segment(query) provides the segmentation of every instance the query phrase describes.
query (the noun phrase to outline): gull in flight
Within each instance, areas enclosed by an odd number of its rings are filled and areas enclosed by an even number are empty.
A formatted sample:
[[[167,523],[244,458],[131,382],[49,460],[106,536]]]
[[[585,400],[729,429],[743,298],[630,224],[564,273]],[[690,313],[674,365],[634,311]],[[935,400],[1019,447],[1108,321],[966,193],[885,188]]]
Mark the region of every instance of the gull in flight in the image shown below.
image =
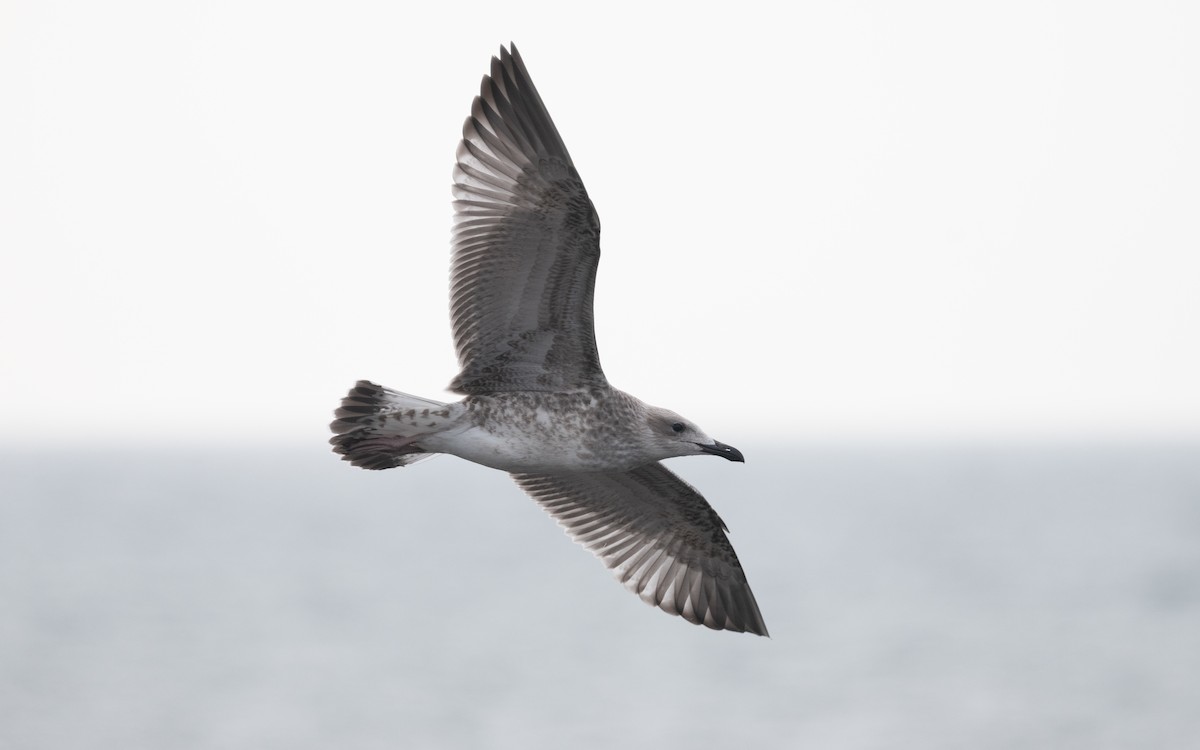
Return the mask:
[[[515,46],[494,57],[464,125],[455,168],[450,307],[454,340],[461,369],[449,388],[466,397],[449,404],[406,394],[361,380],[345,396],[332,424],[334,450],[355,466],[373,470],[406,466],[433,454],[445,453],[506,472],[574,538],[600,558],[626,587],[653,606],[710,628],[767,635],[767,629],[720,517],[700,494],[659,462],[675,456],[710,455],[742,463],[741,452],[708,436],[695,423],[667,409],[652,406],[610,385],[601,369],[593,327],[593,289],[599,258],[600,223],[592,202]]]

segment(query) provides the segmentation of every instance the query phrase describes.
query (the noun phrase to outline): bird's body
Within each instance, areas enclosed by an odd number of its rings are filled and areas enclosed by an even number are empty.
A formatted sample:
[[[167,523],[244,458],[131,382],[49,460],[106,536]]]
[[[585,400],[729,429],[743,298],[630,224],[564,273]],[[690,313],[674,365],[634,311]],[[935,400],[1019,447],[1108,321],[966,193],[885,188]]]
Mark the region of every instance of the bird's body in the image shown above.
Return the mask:
[[[450,452],[468,460],[510,472],[600,471],[626,471],[644,463],[644,450],[635,431],[629,428],[643,408],[641,402],[615,388],[595,389],[545,394],[511,393],[467,397],[463,402],[471,426]]]
[[[675,456],[711,454],[742,462],[741,452],[714,440],[679,414],[649,405],[609,385],[600,367],[592,323],[592,294],[599,253],[600,220],[515,47],[495,58],[467,121],[455,171],[456,220],[451,278],[451,317],[462,370],[450,386],[466,398],[449,404],[413,396],[360,380],[345,398],[332,425],[335,450],[356,466],[375,470],[405,466],[435,453],[446,453],[512,474],[516,482],[647,602],[708,627],[766,634],[766,628],[719,516],[695,490],[656,462]]]
[[[598,471],[626,471],[654,460],[678,456],[677,440],[659,440],[655,431],[644,428],[656,411],[633,396],[611,387],[547,393],[509,392],[466,397],[458,403],[411,402],[412,397],[362,380],[347,399],[352,407],[366,408],[376,422],[372,429],[362,429],[365,420],[344,404],[338,416],[355,419],[359,430],[336,439],[351,460],[368,468],[389,468],[413,461],[377,466],[412,456],[417,447],[424,454],[445,453],[507,472]],[[673,435],[674,416],[660,418],[662,436]],[[712,452],[699,447],[693,453]]]

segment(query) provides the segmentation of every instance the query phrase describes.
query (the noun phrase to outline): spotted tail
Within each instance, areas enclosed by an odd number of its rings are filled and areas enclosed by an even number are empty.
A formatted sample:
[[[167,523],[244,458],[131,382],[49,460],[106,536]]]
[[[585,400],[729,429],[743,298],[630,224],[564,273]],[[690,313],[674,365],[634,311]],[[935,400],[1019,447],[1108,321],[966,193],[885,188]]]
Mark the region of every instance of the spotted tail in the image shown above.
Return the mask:
[[[420,438],[443,428],[450,422],[450,410],[447,404],[402,393],[361,379],[348,393],[335,413],[336,418],[331,424],[333,450],[355,466],[375,470],[406,466],[433,455],[419,445]]]

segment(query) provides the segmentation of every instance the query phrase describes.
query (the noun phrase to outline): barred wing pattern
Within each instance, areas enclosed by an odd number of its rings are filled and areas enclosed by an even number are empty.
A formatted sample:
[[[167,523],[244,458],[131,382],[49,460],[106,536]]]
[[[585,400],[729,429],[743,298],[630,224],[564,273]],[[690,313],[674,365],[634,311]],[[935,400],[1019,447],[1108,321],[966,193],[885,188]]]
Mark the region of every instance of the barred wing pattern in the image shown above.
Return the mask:
[[[554,474],[512,474],[517,484],[547,510],[575,539],[597,555],[626,587],[660,609],[710,628],[767,635],[766,627],[739,561],[725,534],[724,522],[697,491],[657,462],[626,472]]]
[[[464,126],[454,175],[455,215],[451,277],[451,318],[461,371],[449,387],[463,394],[479,394],[502,391],[559,391],[607,385],[599,363],[593,328],[593,288],[599,257],[599,220],[564,145],[515,47],[494,59]]]

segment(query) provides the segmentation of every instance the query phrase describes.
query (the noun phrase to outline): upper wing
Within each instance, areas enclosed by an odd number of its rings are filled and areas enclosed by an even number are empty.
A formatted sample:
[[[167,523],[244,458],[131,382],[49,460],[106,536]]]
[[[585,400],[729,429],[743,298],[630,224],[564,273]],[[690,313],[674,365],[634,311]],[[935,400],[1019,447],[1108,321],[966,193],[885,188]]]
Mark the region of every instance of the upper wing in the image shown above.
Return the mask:
[[[592,306],[594,281],[599,258],[599,220],[564,145],[515,47],[492,60],[491,74],[484,77],[470,117],[466,120],[454,170],[455,220],[451,277],[451,316],[456,347],[462,370],[449,387],[461,393],[475,394],[499,391],[550,391],[605,384],[595,344]]]
[[[602,559],[622,583],[646,602],[710,628],[767,635],[767,630],[745,576],[718,515],[697,491],[657,462],[628,472],[578,473],[554,475],[514,474],[516,482],[566,528],[570,535]]]

